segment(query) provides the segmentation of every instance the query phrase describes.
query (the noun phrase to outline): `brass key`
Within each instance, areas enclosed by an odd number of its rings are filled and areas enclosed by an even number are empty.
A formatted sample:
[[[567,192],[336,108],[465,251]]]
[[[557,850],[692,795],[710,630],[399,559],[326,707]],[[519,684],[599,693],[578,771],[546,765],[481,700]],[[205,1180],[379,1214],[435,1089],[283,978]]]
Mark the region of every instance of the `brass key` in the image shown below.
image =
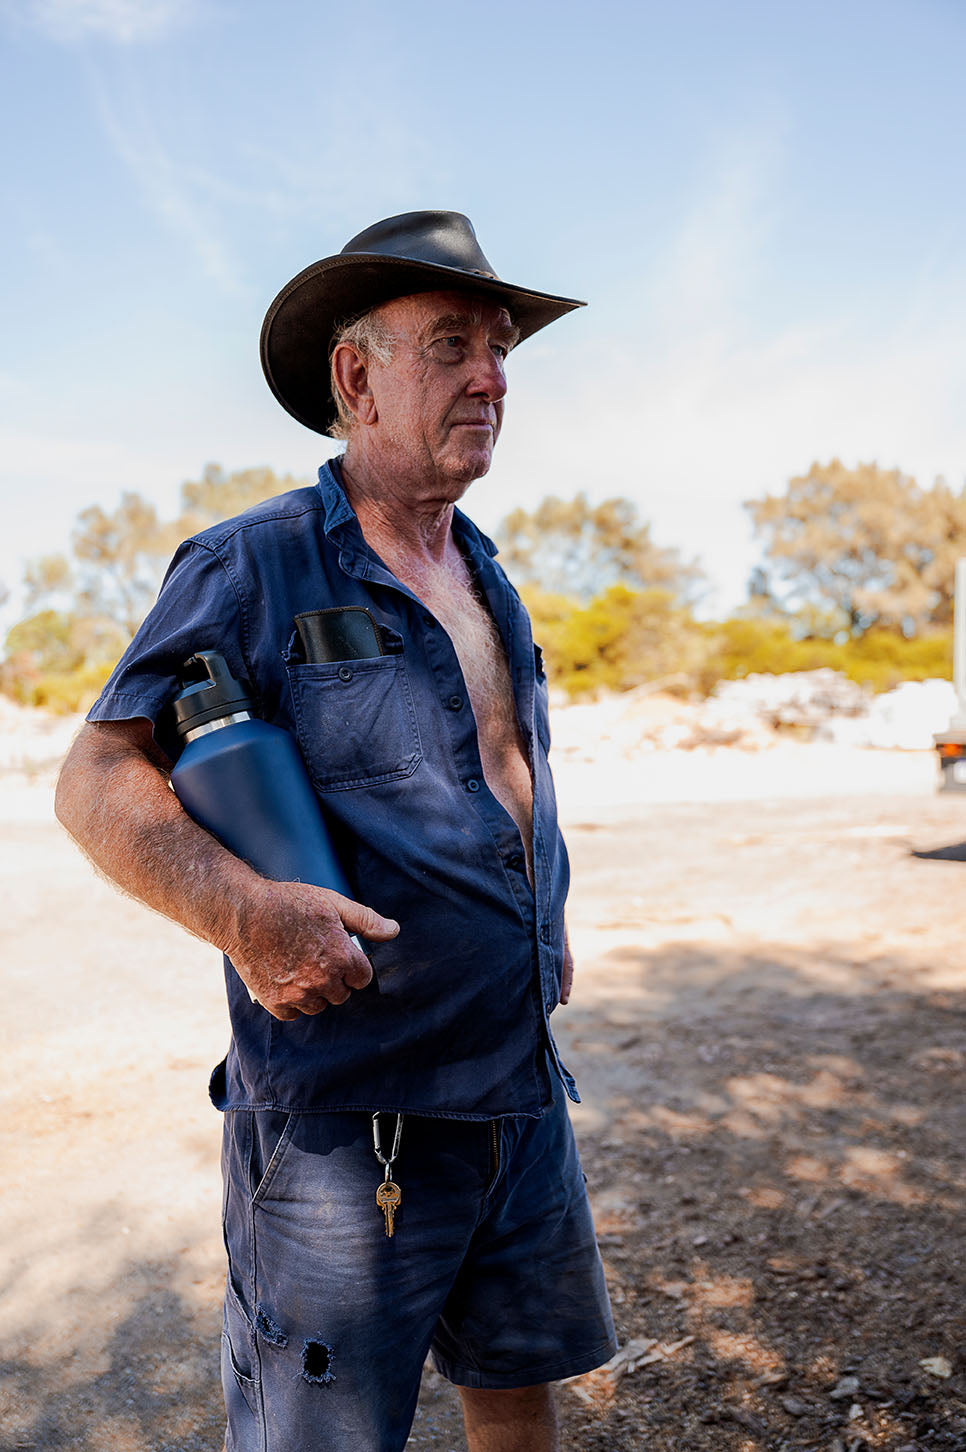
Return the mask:
[[[394,1234],[394,1217],[401,1200],[401,1192],[399,1186],[392,1181],[388,1179],[377,1187],[376,1196],[377,1206],[382,1210],[385,1218],[385,1234],[391,1238]]]

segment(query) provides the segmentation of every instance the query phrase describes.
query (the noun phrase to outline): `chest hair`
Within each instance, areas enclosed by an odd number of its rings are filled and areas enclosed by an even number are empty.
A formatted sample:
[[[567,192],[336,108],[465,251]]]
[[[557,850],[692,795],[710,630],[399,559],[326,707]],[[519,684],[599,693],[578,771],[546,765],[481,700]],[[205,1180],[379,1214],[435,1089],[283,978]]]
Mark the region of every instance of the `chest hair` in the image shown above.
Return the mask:
[[[517,718],[507,657],[493,617],[476,590],[469,569],[460,555],[443,565],[427,566],[402,557],[388,561],[399,579],[404,581],[444,626],[456,652],[476,719],[482,765],[488,785],[519,826],[529,857],[532,832],[532,783],[525,745]]]

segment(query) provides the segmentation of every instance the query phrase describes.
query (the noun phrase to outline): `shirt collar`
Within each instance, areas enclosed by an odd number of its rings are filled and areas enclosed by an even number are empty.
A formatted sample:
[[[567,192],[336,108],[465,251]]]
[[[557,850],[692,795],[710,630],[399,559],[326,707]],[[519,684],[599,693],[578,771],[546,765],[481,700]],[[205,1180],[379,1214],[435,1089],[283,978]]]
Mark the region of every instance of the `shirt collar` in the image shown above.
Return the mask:
[[[358,537],[354,542],[362,550],[365,546],[355,513],[349,503],[345,493],[338,455],[320,466],[317,487],[322,499],[324,508],[324,529],[327,536],[346,526]],[[479,529],[458,507],[454,512],[453,529],[472,554],[484,553],[491,558],[497,555],[498,549],[493,540]]]
[[[335,457],[329,460],[319,468],[317,487],[322,499],[324,508],[324,521],[323,526],[327,536],[341,526],[357,520],[345,494],[339,458]]]

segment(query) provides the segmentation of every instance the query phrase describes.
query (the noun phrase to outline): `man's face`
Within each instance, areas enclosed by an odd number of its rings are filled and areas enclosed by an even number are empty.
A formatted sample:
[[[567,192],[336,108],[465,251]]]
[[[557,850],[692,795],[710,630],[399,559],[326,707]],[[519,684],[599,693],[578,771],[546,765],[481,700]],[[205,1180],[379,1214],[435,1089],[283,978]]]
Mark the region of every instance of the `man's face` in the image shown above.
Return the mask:
[[[396,299],[379,310],[379,317],[394,338],[392,360],[385,366],[372,359],[368,371],[377,416],[369,436],[381,459],[401,478],[456,500],[468,485],[487,472],[502,420],[506,387],[504,361],[518,334],[505,307],[461,292],[435,292]]]

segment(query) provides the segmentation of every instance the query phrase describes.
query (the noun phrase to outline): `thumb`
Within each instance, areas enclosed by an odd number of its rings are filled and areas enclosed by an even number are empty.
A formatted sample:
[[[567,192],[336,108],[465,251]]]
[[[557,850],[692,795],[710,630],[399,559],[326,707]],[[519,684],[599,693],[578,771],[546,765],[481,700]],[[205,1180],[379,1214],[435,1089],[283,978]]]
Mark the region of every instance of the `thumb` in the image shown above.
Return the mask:
[[[332,891],[331,895],[335,907],[346,931],[372,941],[379,942],[389,941],[399,934],[399,924],[394,920],[382,916],[370,907],[336,893]]]

